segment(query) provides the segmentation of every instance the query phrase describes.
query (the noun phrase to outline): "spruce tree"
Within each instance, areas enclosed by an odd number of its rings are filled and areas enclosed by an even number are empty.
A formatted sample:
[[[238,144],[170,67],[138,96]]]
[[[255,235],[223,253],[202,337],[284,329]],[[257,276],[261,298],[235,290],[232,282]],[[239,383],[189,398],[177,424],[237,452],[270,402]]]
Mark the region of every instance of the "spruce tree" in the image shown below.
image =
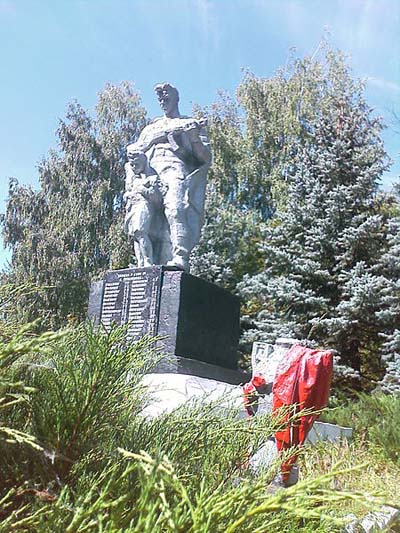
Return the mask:
[[[384,303],[378,317],[384,325],[381,335],[384,341],[381,350],[383,359],[385,366],[385,374],[379,386],[383,391],[391,393],[400,393],[400,184],[398,183],[396,189],[397,190],[396,203],[397,211],[389,221],[387,238],[388,242],[388,249],[382,256],[379,263],[380,272],[384,275],[387,280],[387,287],[383,297]]]
[[[315,118],[302,122],[303,134],[292,144],[292,161],[286,161],[285,172],[287,179],[287,205],[278,211],[266,230],[262,247],[266,258],[264,271],[240,284],[242,295],[259,311],[255,319],[258,330],[251,332],[261,338],[270,339],[283,334],[312,339],[338,349],[345,364],[357,370],[363,366],[363,360],[370,359],[380,342],[377,315],[387,283],[384,277],[376,273],[374,268],[385,248],[385,218],[381,212],[378,191],[379,179],[388,164],[380,135],[382,124],[365,102],[361,83],[353,81],[342,60],[331,56],[330,60],[335,70],[335,76],[328,76],[321,89],[324,93],[325,106],[317,112]]]

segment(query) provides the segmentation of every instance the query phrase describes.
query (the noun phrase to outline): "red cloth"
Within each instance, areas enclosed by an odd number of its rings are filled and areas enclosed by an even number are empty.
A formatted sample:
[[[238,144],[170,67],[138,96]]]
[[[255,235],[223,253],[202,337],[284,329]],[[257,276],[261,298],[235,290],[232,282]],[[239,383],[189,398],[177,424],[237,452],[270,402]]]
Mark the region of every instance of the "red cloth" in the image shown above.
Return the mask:
[[[258,395],[263,393],[263,389],[266,385],[266,382],[264,378],[261,374],[257,373],[253,377],[250,382],[243,385],[243,396],[245,408],[248,416],[253,416],[256,414],[258,406]]]
[[[278,366],[273,386],[273,413],[283,406],[294,406],[285,417],[285,422],[289,419],[290,415],[303,409],[321,410],[327,404],[332,373],[333,361],[332,353],[329,351],[311,350],[300,345],[296,345],[291,348]],[[275,437],[278,451],[286,450],[303,444],[312,425],[318,415],[304,416],[294,423],[289,422],[284,430],[276,432]],[[296,461],[297,457],[295,453],[291,458],[284,462],[282,466],[282,476],[285,483],[288,479],[291,468]]]

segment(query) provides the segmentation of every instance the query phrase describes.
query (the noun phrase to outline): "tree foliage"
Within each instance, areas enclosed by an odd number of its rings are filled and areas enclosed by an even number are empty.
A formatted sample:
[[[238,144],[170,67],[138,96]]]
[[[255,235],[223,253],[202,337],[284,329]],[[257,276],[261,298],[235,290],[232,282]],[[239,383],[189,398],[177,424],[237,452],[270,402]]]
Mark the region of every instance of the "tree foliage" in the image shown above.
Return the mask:
[[[387,305],[384,298],[390,282],[377,267],[381,257],[387,248],[387,221],[378,191],[379,180],[388,163],[380,135],[382,128],[381,120],[375,117],[364,99],[362,84],[352,79],[342,59],[329,53],[321,108],[314,108],[314,116],[303,121],[302,132],[292,144],[292,158],[286,160],[284,165],[287,189],[287,204],[278,209],[274,218],[267,228],[262,246],[266,258],[264,271],[244,281],[241,286],[242,293],[247,300],[252,298],[259,302],[257,322],[261,335],[268,337],[283,334],[309,338],[338,349],[345,364],[369,377],[380,370],[379,350],[382,343],[381,334],[388,325],[382,321],[382,314]]]
[[[313,57],[296,58],[292,52],[285,67],[279,68],[275,75],[269,78],[260,78],[247,70],[237,90],[236,99],[222,92],[217,102],[202,110],[208,114],[210,138],[213,148],[213,165],[210,175],[210,180],[224,203],[234,204],[244,210],[254,209],[264,221],[269,220],[277,208],[285,207],[289,168],[288,163],[293,158],[293,146],[308,139],[307,123],[319,116],[327,114],[332,104],[332,94],[339,94],[346,90],[342,85],[352,82],[343,53],[333,51],[322,41]]]
[[[382,357],[386,367],[385,375],[380,383],[380,387],[386,392],[400,394],[400,217],[396,216],[389,220],[388,237],[388,249],[382,256],[379,263],[381,271],[387,282],[383,296],[384,304],[381,308],[378,315],[381,321],[385,326],[380,334],[384,341],[381,349]],[[400,201],[398,205],[400,208]]]
[[[39,163],[39,192],[18,184],[16,180],[10,180],[9,196],[3,227],[4,242],[13,249],[12,266],[9,279],[16,284],[30,282],[49,289],[38,295],[37,300],[31,307],[32,317],[47,311],[49,321],[59,323],[69,315],[83,316],[87,303],[89,280],[108,268],[127,265],[129,254],[129,245],[122,231],[125,146],[138,135],[145,123],[145,111],[133,86],[124,82],[120,87],[108,85],[99,96],[95,117],[91,117],[76,101],[69,105],[65,119],[60,121],[57,133],[58,147]]]
[[[290,56],[287,65],[270,78],[259,78],[250,72],[246,72],[234,98],[222,92],[217,102],[201,111],[208,116],[210,138],[213,151],[213,164],[210,171],[206,223],[201,242],[195,257],[195,272],[213,281],[229,280],[228,287],[236,286],[242,279],[243,265],[249,265],[248,274],[252,275],[259,268],[267,248],[256,245],[265,239],[264,231],[267,223],[272,219],[277,219],[276,211],[284,212],[288,204],[288,191],[292,179],[294,155],[311,139],[312,132],[308,125],[324,116],[328,127],[336,127],[329,122],[340,118],[332,116],[333,96],[346,94],[351,107],[351,100],[362,95],[362,87],[353,82],[343,54],[331,50],[324,42],[320,47],[313,56],[300,59]],[[252,254],[233,237],[240,229],[244,222],[251,231],[251,237],[244,241],[255,243]],[[212,227],[215,220],[223,220],[223,228]],[[214,268],[205,261],[206,257],[215,259]],[[216,279],[214,270],[216,266],[219,272]],[[238,275],[232,277],[232,268]],[[336,98],[336,105],[341,105]]]

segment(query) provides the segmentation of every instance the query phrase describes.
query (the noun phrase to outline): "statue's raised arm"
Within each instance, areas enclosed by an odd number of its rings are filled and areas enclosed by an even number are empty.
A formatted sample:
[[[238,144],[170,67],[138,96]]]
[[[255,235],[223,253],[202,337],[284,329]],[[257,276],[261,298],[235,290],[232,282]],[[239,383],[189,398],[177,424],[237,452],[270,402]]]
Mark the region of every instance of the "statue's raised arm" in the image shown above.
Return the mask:
[[[127,147],[128,160],[132,162],[132,156],[140,150],[146,154],[149,165],[159,177],[163,200],[159,215],[160,222],[154,239],[159,241],[154,247],[160,251],[154,255],[154,264],[164,264],[189,271],[189,255],[194,246],[198,243],[203,219],[205,192],[207,172],[211,162],[211,152],[206,130],[206,121],[181,116],[178,109],[179,95],[177,89],[168,83],[156,84],[155,91],[165,116],[156,119],[143,129],[137,141]]]

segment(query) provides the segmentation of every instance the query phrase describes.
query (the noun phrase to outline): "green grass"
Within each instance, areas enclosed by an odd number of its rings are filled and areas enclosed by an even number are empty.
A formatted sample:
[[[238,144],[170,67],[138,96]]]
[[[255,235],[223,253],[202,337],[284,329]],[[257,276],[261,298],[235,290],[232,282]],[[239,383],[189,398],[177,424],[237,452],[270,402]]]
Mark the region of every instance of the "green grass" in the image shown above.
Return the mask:
[[[10,432],[0,434],[0,532],[23,530],[39,532],[176,532],[195,533],[238,532],[341,531],[346,514],[353,512],[360,516],[384,502],[395,504],[399,496],[396,480],[400,473],[396,457],[378,452],[363,424],[370,421],[366,413],[357,421],[354,445],[323,444],[304,449],[300,460],[302,478],[296,486],[272,494],[270,483],[276,473],[277,465],[255,478],[250,475],[246,467],[250,451],[257,449],[276,428],[276,423],[268,416],[239,420],[234,413],[221,417],[215,404],[192,403],[154,420],[146,420],[139,413],[149,398],[140,381],[158,358],[149,339],[127,346],[124,329],[117,328],[108,333],[95,329],[88,323],[68,331],[31,338],[23,334],[0,347],[0,408],[0,426]],[[329,413],[351,425],[353,421],[351,407]],[[387,420],[384,436],[392,435],[394,416]],[[382,409],[381,418],[392,412],[387,404]]]
[[[358,443],[364,443],[376,456],[394,463],[400,467],[400,396],[388,395],[378,393],[376,394],[360,394],[357,401],[343,405],[339,405],[328,410],[323,415],[323,419],[329,422],[352,427],[354,430],[354,435]]]

